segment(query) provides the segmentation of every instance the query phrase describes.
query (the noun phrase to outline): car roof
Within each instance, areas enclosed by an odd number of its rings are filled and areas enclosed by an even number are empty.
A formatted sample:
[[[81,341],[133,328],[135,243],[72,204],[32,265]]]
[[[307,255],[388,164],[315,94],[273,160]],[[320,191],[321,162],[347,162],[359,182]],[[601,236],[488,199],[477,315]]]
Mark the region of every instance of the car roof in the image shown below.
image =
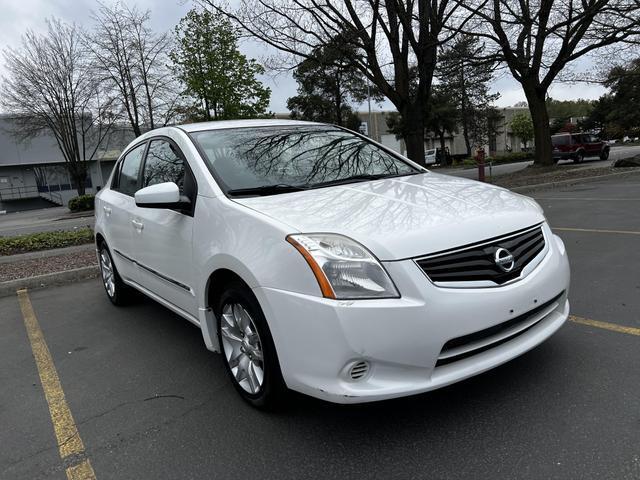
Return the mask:
[[[280,119],[249,119],[245,120],[223,120],[177,125],[177,127],[187,132],[194,132],[212,130],[235,128],[267,127],[270,126],[319,126],[328,124],[314,122]]]

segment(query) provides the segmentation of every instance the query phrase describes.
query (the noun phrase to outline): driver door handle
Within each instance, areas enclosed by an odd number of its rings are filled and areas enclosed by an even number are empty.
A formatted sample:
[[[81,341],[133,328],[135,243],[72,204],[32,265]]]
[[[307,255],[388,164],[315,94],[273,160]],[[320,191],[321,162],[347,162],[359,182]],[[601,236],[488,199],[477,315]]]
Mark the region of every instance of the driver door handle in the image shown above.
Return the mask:
[[[132,220],[131,222],[136,230],[140,231],[139,232],[143,230],[144,226],[143,222],[136,220]]]
[[[107,206],[103,206],[103,209],[106,215],[108,216],[112,213],[112,209],[111,208]]]

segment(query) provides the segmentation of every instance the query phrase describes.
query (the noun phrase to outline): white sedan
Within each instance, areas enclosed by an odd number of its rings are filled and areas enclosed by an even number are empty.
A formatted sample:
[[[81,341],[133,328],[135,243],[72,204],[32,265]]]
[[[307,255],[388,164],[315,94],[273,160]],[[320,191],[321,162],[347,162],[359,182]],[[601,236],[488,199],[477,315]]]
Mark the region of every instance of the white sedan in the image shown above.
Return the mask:
[[[538,345],[559,329],[568,317],[569,266],[563,242],[551,232],[540,207],[529,198],[487,184],[432,173],[380,145],[340,127],[306,122],[272,120],[216,122],[161,128],[142,135],[124,150],[109,180],[96,197],[96,240],[103,282],[109,299],[116,305],[126,304],[135,288],[201,328],[206,348],[220,353],[236,390],[250,403],[261,408],[274,405],[291,389],[337,403],[367,402],[420,393],[459,381],[504,363]]]

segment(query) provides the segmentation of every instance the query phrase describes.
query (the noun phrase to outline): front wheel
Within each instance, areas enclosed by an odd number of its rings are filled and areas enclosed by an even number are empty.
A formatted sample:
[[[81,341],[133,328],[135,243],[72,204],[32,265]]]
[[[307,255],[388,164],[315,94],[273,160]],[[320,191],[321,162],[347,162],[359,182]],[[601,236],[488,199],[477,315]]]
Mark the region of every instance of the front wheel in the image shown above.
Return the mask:
[[[239,282],[232,282],[221,295],[215,309],[218,322],[218,333],[221,345],[221,351],[226,368],[235,388],[244,399],[255,407],[269,409],[279,406],[286,393],[286,388],[280,370],[274,343],[265,318],[259,305],[250,289]]]
[[[603,160],[608,160],[610,151],[608,150],[610,149],[607,149],[602,152],[601,151],[600,159]]]

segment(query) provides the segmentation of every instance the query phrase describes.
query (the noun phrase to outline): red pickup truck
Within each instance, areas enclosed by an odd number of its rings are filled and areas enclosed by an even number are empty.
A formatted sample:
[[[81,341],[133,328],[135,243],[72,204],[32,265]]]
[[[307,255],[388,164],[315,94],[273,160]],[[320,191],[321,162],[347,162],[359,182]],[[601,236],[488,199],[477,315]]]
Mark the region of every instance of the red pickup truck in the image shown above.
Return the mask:
[[[609,156],[610,146],[601,140],[596,136],[588,133],[565,133],[552,136],[553,158],[556,163],[562,159],[571,159],[577,163],[582,162],[587,157],[598,157],[602,160],[607,160]]]

